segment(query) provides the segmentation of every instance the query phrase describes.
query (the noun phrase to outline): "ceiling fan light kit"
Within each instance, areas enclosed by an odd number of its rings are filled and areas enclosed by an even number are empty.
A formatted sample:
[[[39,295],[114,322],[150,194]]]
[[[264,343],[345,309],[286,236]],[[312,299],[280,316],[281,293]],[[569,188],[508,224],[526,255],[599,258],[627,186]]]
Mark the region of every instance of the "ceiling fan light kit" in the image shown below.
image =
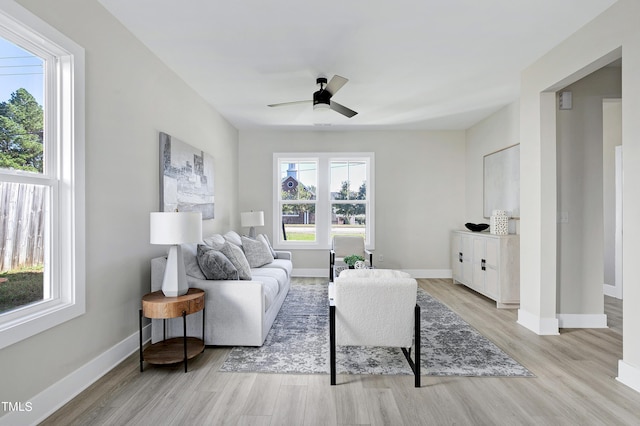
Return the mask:
[[[330,101],[332,94],[327,90],[323,86],[327,84],[327,79],[320,76],[317,80],[317,84],[321,88],[313,94],[313,110],[330,110]]]
[[[316,84],[320,87],[319,90],[314,93],[312,101],[314,110],[333,110],[349,118],[354,116],[358,113],[332,100],[332,96],[349,80],[345,78],[337,75],[335,75],[327,84],[327,78],[323,77],[318,77],[316,80]],[[309,101],[292,101],[294,102],[289,102],[267,105],[270,107],[276,107],[311,102]]]

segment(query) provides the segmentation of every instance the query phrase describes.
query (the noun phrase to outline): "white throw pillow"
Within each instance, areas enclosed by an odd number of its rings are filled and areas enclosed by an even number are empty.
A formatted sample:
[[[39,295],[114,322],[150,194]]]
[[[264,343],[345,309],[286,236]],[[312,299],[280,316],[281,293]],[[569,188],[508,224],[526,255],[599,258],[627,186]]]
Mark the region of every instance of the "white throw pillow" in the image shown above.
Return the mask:
[[[228,258],[238,271],[238,275],[240,280],[250,280],[252,279],[250,266],[244,253],[242,250],[242,248],[232,243],[226,242],[224,246],[222,247],[221,252]]]
[[[218,234],[213,234],[203,240],[206,245],[216,250],[221,250],[222,247],[226,241],[224,237],[222,235]]]
[[[229,231],[224,235],[224,239],[228,242],[240,247],[242,246],[242,243],[240,235],[234,231]]]
[[[248,237],[242,236],[241,239],[245,255],[251,268],[257,268],[267,264],[273,262],[274,258],[267,244],[264,240],[254,239]]]

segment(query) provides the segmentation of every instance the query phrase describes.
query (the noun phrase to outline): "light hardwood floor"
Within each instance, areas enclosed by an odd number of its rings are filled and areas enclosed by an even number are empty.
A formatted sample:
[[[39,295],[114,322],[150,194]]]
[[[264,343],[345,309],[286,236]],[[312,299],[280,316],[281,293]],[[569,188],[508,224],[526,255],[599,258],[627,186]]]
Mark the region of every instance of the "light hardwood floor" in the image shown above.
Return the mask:
[[[535,374],[536,378],[505,378],[423,377],[421,389],[414,389],[412,376],[360,376],[338,375],[338,386],[329,386],[329,375],[294,375],[222,373],[217,371],[228,353],[228,348],[209,348],[189,364],[189,373],[183,374],[181,365],[174,367],[148,367],[141,374],[136,353],[45,421],[44,425],[166,425],[170,424],[195,425],[462,425],[640,425],[640,394],[616,381],[618,359],[622,358],[621,302],[607,297],[605,304],[611,327],[607,329],[564,329],[560,336],[538,336],[516,324],[517,310],[497,310],[494,302],[448,280],[418,280],[422,288],[446,304],[473,326]]]

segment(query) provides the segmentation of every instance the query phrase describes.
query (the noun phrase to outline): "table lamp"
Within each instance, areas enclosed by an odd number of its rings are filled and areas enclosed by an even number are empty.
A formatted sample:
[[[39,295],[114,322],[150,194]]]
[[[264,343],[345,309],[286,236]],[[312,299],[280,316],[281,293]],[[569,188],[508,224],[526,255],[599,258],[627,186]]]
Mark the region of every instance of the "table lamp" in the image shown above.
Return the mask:
[[[241,227],[250,227],[249,233],[249,237],[254,238],[256,237],[255,226],[264,226],[264,211],[252,211],[250,212],[241,212]]]
[[[170,245],[167,262],[163,278],[162,291],[166,297],[174,297],[186,294],[188,290],[188,286],[181,246],[184,243],[200,242],[202,238],[202,220],[200,212],[150,212],[150,244]]]

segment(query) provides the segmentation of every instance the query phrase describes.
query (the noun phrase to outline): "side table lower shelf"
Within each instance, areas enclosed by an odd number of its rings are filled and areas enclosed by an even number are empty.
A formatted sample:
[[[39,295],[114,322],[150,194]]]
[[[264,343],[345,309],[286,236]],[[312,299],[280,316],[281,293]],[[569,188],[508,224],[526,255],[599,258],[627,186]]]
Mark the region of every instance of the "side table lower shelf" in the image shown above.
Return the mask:
[[[203,352],[205,348],[203,340],[195,337],[186,337],[186,347],[184,344],[184,338],[180,337],[176,337],[153,344],[144,349],[143,354],[144,360],[151,364],[167,365],[182,362],[186,359],[191,359]]]

